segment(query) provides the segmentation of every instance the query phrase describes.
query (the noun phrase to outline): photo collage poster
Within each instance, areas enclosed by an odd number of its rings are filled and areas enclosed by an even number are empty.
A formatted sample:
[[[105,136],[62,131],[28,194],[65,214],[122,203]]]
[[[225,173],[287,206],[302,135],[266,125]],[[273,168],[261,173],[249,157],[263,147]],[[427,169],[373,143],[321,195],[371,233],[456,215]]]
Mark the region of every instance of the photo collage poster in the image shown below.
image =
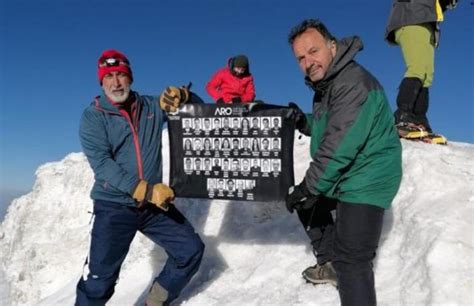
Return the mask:
[[[168,124],[170,141],[170,183],[177,197],[182,197],[260,201],[283,200],[289,187],[294,184],[293,161],[294,120],[288,117],[290,110],[286,107],[264,104],[234,104],[227,106],[211,104],[185,104],[177,113],[170,115]]]

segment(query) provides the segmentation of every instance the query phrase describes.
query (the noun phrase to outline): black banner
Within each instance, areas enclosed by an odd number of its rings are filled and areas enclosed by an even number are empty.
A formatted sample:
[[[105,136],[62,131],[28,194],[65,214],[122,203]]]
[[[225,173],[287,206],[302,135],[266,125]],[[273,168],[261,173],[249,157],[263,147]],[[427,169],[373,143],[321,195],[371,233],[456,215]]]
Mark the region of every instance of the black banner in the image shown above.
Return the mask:
[[[251,104],[216,105],[212,104],[187,104],[181,107],[176,114],[170,114],[168,124],[170,143],[170,184],[178,197],[267,201],[284,199],[289,187],[294,184],[293,163],[294,120],[290,115],[292,110],[286,107],[264,104]]]

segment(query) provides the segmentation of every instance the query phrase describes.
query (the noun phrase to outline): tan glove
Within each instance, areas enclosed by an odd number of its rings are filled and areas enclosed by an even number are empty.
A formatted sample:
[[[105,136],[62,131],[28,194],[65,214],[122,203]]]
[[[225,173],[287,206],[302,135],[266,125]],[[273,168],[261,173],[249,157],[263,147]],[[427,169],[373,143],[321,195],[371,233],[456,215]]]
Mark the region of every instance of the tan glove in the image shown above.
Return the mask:
[[[174,191],[165,184],[161,184],[149,185],[145,180],[140,180],[132,193],[132,197],[139,202],[138,205],[139,208],[143,206],[146,201],[166,211],[170,208],[168,203],[174,199]]]
[[[133,193],[132,191],[132,196],[135,200],[139,202],[143,202],[145,200],[148,183],[146,181],[142,180],[141,179],[134,189]]]
[[[175,112],[180,105],[185,103],[188,101],[190,94],[188,88],[184,86],[180,87],[168,86],[161,94],[159,100],[161,109],[167,112]]]
[[[171,188],[164,184],[159,183],[152,186],[147,193],[146,200],[151,203],[160,208],[166,211],[169,209],[169,202],[173,200],[175,196],[174,192]]]

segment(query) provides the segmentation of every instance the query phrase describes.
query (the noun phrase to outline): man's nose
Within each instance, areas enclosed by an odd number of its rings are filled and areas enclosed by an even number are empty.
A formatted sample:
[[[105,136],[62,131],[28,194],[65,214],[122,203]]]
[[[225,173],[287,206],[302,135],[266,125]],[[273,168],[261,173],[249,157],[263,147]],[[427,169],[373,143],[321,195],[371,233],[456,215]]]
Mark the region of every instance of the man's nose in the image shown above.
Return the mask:
[[[310,58],[307,58],[305,61],[305,66],[307,69],[313,66],[314,65],[314,61]]]
[[[118,75],[113,76],[113,79],[112,79],[114,87],[120,87],[121,85],[120,79]]]

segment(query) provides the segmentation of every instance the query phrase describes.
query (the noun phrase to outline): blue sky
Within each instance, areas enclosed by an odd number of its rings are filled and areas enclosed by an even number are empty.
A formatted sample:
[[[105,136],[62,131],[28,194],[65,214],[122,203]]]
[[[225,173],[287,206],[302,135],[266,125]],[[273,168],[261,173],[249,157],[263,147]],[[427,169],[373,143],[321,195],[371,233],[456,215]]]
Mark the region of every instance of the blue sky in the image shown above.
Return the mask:
[[[356,59],[373,73],[384,86],[393,109],[398,86],[405,70],[399,48],[391,47],[382,39],[390,6],[390,1],[265,1],[261,0],[229,1],[125,1],[17,0],[1,2],[0,13],[0,146],[0,193],[31,189],[37,167],[43,163],[60,160],[69,153],[81,151],[78,135],[78,125],[82,111],[101,90],[97,81],[96,60],[104,49],[115,48],[125,52],[131,61],[134,77],[132,88],[144,94],[159,94],[165,86],[193,83],[193,90],[207,101],[211,101],[204,88],[207,81],[217,68],[224,66],[229,56],[243,53],[249,55],[251,70],[255,78],[257,98],[273,104],[285,105],[290,101],[295,101],[306,111],[310,111],[312,92],[303,84],[303,78],[286,40],[290,28],[306,18],[320,18],[337,38],[355,35],[361,36],[365,47]],[[473,4],[469,1],[461,1],[456,9],[447,13],[442,28],[441,43],[436,55],[436,69],[429,114],[433,128],[447,136],[450,140],[474,143],[473,110]]]

